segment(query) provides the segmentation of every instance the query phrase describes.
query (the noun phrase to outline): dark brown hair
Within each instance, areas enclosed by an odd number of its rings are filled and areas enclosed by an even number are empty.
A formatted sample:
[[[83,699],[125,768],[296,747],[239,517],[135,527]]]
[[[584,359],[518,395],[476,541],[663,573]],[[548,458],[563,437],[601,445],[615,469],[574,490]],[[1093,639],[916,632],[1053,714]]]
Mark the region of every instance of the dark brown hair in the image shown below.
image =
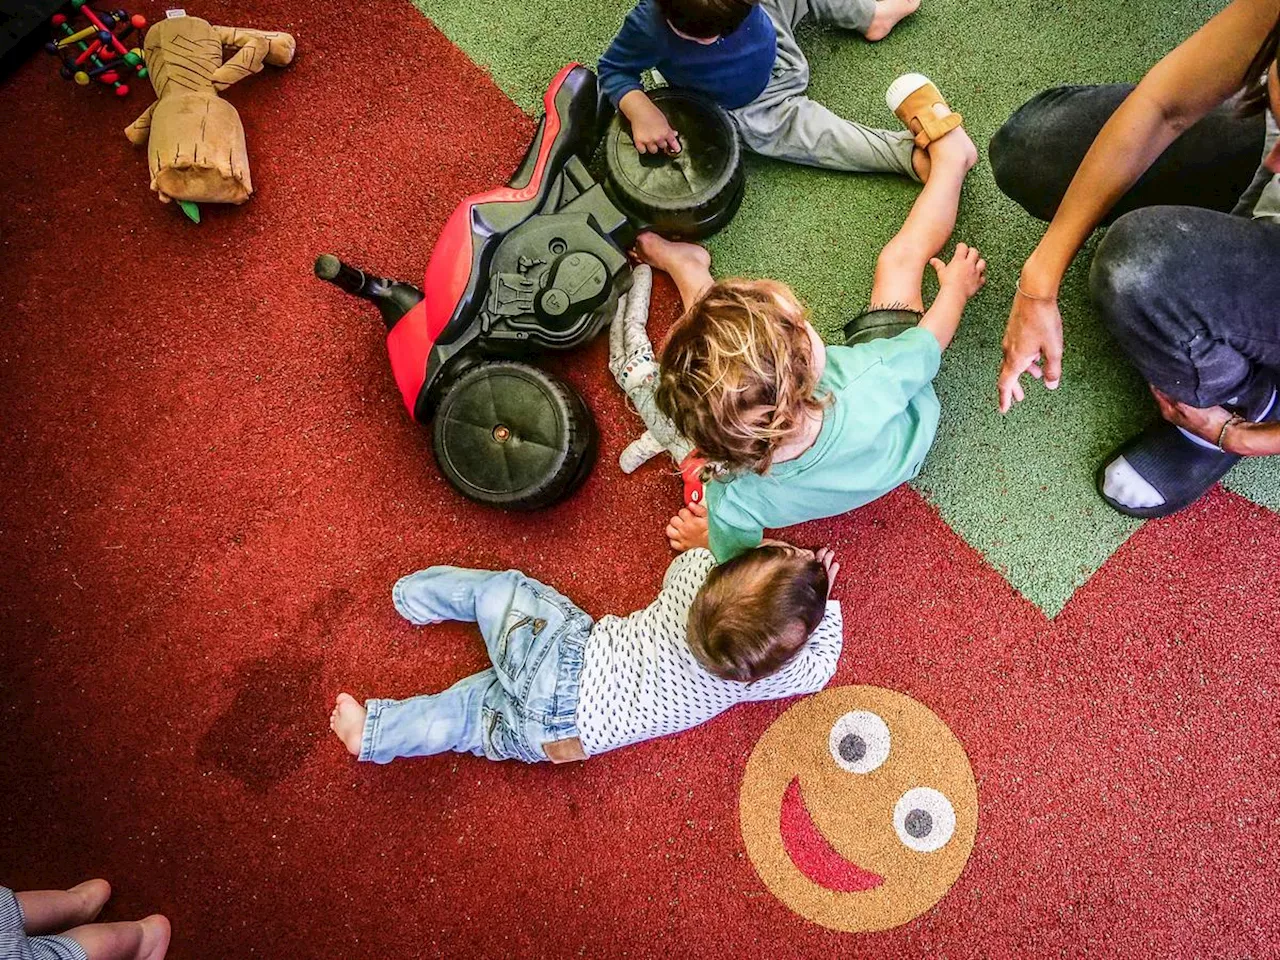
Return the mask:
[[[1243,93],[1240,100],[1240,112],[1249,115],[1256,114],[1267,109],[1269,98],[1266,80],[1268,72],[1273,64],[1280,65],[1280,18],[1263,42],[1245,74]]]
[[[705,39],[728,35],[739,27],[759,0],[657,0],[660,10],[669,23],[680,32],[694,38]]]
[[[767,472],[777,448],[800,432],[809,417],[819,416],[827,403],[816,396],[817,374],[804,308],[785,284],[770,280],[725,279],[716,283],[674,324],[660,355],[660,378],[654,395],[657,406],[718,470]]]
[[[766,545],[751,550],[713,569],[696,596],[689,612],[687,638],[691,651],[702,666],[719,678],[749,683],[775,673],[796,655],[823,619],[828,591],[828,578],[823,563],[788,546]]]

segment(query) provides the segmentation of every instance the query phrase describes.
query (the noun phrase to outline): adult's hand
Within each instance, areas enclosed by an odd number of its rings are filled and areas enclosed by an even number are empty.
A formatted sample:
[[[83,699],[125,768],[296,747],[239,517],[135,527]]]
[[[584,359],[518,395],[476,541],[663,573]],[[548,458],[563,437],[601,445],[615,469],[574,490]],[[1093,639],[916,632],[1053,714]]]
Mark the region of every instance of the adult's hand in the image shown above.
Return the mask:
[[[1178,426],[1215,445],[1223,438],[1224,427],[1233,419],[1232,414],[1221,406],[1206,408],[1197,408],[1173,399],[1152,385],[1150,389],[1155,398],[1161,414],[1166,421]]]
[[[1043,381],[1048,389],[1056,389],[1060,383],[1063,346],[1062,320],[1056,299],[1031,298],[1019,292],[1015,296],[1002,344],[1003,362],[998,379],[999,409],[1002,414],[1007,413],[1014,403],[1025,399],[1025,393],[1019,379],[1025,373]]]

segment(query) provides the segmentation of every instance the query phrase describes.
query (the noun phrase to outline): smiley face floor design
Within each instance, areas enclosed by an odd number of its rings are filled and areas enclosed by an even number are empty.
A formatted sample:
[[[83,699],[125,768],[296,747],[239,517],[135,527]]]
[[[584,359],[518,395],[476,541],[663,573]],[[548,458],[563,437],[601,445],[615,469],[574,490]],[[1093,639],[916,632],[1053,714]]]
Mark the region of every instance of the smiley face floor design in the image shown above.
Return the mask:
[[[935,905],[958,879],[972,851],[977,827],[977,788],[966,753],[945,724],[925,706],[902,694],[873,686],[831,688],[792,706],[762,736],[748,761],[740,797],[741,828],[748,855],[766,886],[789,908],[815,923],[848,933],[884,930],[906,923]]]

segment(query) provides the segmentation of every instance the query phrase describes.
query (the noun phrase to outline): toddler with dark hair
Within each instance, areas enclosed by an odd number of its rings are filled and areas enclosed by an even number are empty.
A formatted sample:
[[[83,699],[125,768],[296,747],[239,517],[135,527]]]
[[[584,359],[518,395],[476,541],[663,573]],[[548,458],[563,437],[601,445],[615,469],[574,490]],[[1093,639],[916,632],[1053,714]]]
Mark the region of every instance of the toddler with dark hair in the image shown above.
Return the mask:
[[[633,140],[640,152],[680,152],[678,133],[643,91],[641,74],[655,68],[667,83],[705,93],[730,112],[745,145],[754,152],[791,162],[844,171],[897,173],[921,180],[928,176],[929,158],[906,132],[874,129],[840,117],[808,97],[809,66],[794,37],[796,27],[807,16],[861,33],[870,41],[880,40],[919,6],[920,0],[640,0],[598,63],[602,90],[630,122]]]
[[[354,757],[375,762],[454,751],[501,759],[572,761],[691,728],[742,702],[783,698],[819,691],[834,674],[843,642],[840,605],[828,597],[839,566],[829,550],[810,551],[771,541],[719,567],[708,550],[690,550],[677,557],[666,571],[661,592],[651,604],[627,617],[605,616],[596,622],[558,592],[518,572],[494,572],[435,567],[404,577],[393,588],[393,602],[402,616],[418,626],[452,620],[477,622],[493,667],[461,680],[443,692],[403,700],[371,699],[362,706],[346,692],[338,695],[330,726]]]

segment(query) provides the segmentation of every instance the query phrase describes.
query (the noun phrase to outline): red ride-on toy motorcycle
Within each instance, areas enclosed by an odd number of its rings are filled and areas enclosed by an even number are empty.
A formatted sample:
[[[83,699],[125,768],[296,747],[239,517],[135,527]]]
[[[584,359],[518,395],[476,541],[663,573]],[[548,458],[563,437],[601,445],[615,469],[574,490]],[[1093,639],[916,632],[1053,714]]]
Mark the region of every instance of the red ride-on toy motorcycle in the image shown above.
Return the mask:
[[[573,63],[556,75],[544,97],[545,113],[526,156],[507,185],[463,200],[443,227],[428,264],[422,289],[366,273],[326,254],[316,259],[315,275],[378,305],[388,329],[387,342],[394,377],[410,414],[422,424],[432,423],[434,456],[448,481],[470,499],[505,508],[532,509],[549,505],[570,493],[587,476],[595,459],[596,427],[584,401],[562,381],[520,359],[541,350],[567,350],[590,340],[609,323],[619,295],[630,287],[630,267],[625,253],[642,227],[692,239],[710,234],[734,216],[743,191],[740,149],[730,118],[712,102],[681,91],[656,91],[655,99],[682,134],[683,152],[675,158],[640,159],[620,118],[615,118],[605,134],[609,192],[586,169],[599,142],[602,114],[594,73]]]

